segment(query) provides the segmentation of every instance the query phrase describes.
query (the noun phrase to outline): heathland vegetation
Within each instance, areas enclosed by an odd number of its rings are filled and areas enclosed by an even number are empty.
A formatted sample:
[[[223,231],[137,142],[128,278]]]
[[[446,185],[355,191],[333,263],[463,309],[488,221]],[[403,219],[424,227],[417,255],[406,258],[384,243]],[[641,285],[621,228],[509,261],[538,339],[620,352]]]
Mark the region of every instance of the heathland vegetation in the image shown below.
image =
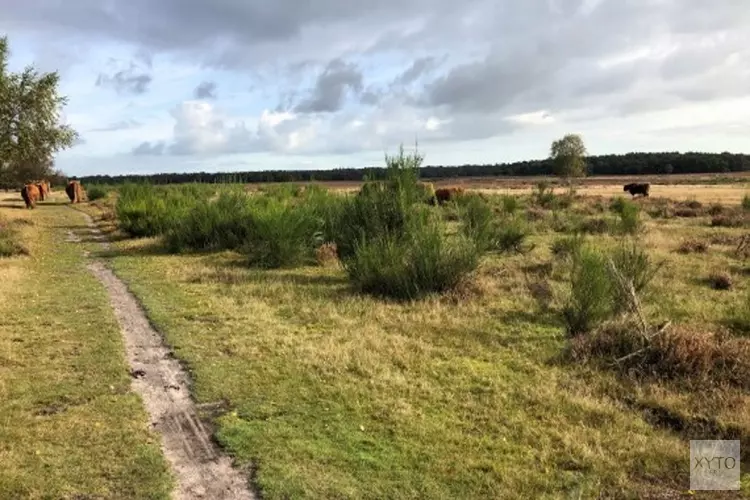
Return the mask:
[[[748,259],[750,216],[746,204],[706,204],[693,199],[583,197],[573,188],[559,193],[542,183],[524,197],[453,190],[445,203],[438,203],[431,185],[419,182],[421,155],[402,153],[386,159],[385,178],[367,180],[358,192],[349,194],[296,184],[265,186],[190,184],[175,186],[132,184],[115,187],[87,208],[119,243],[104,255],[129,283],[180,358],[192,368],[198,402],[223,405],[216,417],[218,439],[240,464],[253,464],[257,485],[268,498],[303,497],[532,497],[561,495],[659,496],[688,489],[688,439],[746,439],[750,432],[750,295]],[[745,470],[743,489],[750,487]]]

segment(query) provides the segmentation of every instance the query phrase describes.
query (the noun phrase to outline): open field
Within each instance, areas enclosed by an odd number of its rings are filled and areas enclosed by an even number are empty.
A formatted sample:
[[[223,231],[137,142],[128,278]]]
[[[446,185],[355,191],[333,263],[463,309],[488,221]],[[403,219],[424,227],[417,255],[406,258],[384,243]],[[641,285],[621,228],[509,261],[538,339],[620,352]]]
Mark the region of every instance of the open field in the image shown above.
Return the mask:
[[[707,359],[700,345],[688,342],[709,332],[725,335],[740,361],[734,373],[750,365],[745,349],[750,335],[740,316],[750,297],[750,262],[737,249],[749,226],[739,205],[748,188],[740,184],[729,186],[652,186],[652,199],[635,201],[641,226],[630,235],[607,198],[622,191],[617,185],[583,187],[574,201],[553,196],[546,202],[518,189],[513,204],[494,187],[472,186],[486,195],[493,218],[503,224],[523,223],[523,245],[483,253],[476,268],[451,289],[403,302],[358,291],[348,269],[335,262],[323,266],[293,252],[294,241],[262,240],[277,252],[296,257],[292,264],[269,270],[269,251],[252,239],[261,237],[257,226],[244,236],[251,247],[182,252],[164,242],[188,244],[173,228],[188,228],[191,196],[216,201],[215,186],[166,188],[189,193],[163,204],[133,195],[129,209],[115,212],[113,196],[82,207],[114,241],[110,250],[90,248],[113,268],[141,301],[150,318],[192,375],[195,401],[212,407],[217,439],[241,466],[248,465],[265,498],[679,498],[689,489],[689,439],[740,439],[743,447],[743,490],[718,494],[726,499],[750,496],[750,392],[745,381],[686,362],[667,374],[659,364],[618,371],[609,354],[598,359],[570,358],[577,340],[567,335],[563,312],[568,305],[572,272],[569,259],[557,250],[572,233],[583,230],[590,245],[609,253],[634,241],[660,269],[641,297],[642,311],[650,325],[670,323],[668,332],[683,333],[696,358]],[[265,186],[248,207],[265,216],[257,220],[281,232],[298,207],[320,202],[318,193],[294,194]],[[80,225],[79,215],[66,207],[42,203],[29,218]],[[461,230],[465,208],[451,204],[429,208],[451,234]],[[211,225],[226,224],[217,238],[238,230],[236,214],[246,208],[242,201],[213,216]],[[59,232],[50,234],[47,245],[76,253]],[[727,274],[731,283],[727,290],[712,289],[712,275]],[[117,214],[127,217],[129,231],[160,233],[150,237],[132,238]],[[58,290],[49,308],[64,308],[66,298]],[[110,363],[122,363],[122,353],[106,351]],[[164,209],[165,219],[153,222],[146,214]],[[241,187],[218,187],[243,197]],[[267,198],[279,198],[280,216]],[[717,494],[696,492],[698,498],[717,498]],[[720,210],[707,204],[719,200],[725,206]],[[296,231],[313,222],[301,219]],[[262,249],[263,267],[254,260]],[[206,228],[197,218],[190,227]],[[721,216],[732,224],[713,223]],[[337,235],[323,224],[321,232]]]
[[[632,182],[651,182],[651,196],[668,198],[674,200],[683,200],[694,199],[703,203],[712,203],[739,204],[742,198],[750,189],[750,172],[727,174],[700,174],[637,176],[595,176],[579,179],[578,193],[587,196],[604,196],[611,197],[624,195],[622,185]],[[557,177],[468,177],[463,178],[427,179],[423,180],[433,183],[436,188],[461,187],[468,190],[483,192],[489,194],[529,195],[539,182],[547,182],[554,186],[560,183]],[[337,191],[352,192],[359,189],[363,183],[350,181],[312,182]],[[247,189],[254,190],[275,184],[250,184]],[[555,186],[556,192],[562,193],[567,189],[561,186]]]
[[[148,429],[148,421],[140,401],[130,390],[130,378],[125,364],[119,332],[105,292],[85,268],[81,245],[66,240],[69,232],[85,227],[82,217],[62,204],[63,197],[42,204],[34,211],[21,210],[23,203],[17,194],[1,194],[0,199],[0,229],[5,223],[21,227],[18,236],[28,255],[0,258],[0,419],[0,499],[41,498],[67,499],[120,498],[167,499],[173,483],[159,448],[158,437]]]

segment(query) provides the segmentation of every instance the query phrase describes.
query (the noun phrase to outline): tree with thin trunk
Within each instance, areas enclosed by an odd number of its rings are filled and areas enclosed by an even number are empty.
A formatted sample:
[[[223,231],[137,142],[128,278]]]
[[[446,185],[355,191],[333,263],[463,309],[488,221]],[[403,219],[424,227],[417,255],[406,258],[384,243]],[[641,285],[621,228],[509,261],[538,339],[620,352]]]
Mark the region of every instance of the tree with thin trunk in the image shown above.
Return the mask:
[[[58,72],[40,73],[32,66],[28,66],[19,73],[12,73],[8,71],[9,50],[7,37],[0,37],[0,182],[16,187],[28,181],[42,179],[53,174],[53,158],[56,152],[72,147],[79,134],[68,125],[61,123],[61,110],[68,102],[67,97],[59,95],[58,88],[60,78]]]
[[[582,137],[577,134],[568,134],[561,139],[554,141],[551,147],[551,157],[554,162],[554,170],[556,175],[565,179],[567,184],[572,186],[571,180],[574,178],[584,177],[586,174],[586,163],[585,159],[587,152]]]

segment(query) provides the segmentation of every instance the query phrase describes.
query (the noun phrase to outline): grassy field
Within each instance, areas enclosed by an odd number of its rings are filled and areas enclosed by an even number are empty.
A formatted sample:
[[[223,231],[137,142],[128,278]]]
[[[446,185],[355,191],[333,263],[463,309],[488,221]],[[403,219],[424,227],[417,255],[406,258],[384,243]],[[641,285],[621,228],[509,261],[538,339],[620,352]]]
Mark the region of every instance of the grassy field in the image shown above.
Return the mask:
[[[241,464],[253,464],[264,498],[593,498],[601,495],[618,498],[669,498],[686,493],[689,482],[689,439],[741,439],[743,446],[743,492],[724,496],[749,495],[750,400],[747,387],[709,376],[692,377],[693,364],[681,373],[628,373],[611,368],[611,356],[590,363],[570,359],[571,342],[561,317],[569,279],[568,263],[550,250],[576,226],[593,228],[589,240],[602,249],[617,248],[630,238],[617,232],[607,198],[580,197],[566,207],[539,208],[531,197],[523,196],[518,211],[530,219],[524,253],[488,253],[468,279],[449,292],[414,301],[393,301],[355,292],[345,270],[336,266],[296,265],[286,269],[252,268],[242,250],[168,254],[159,237],[132,239],[121,235],[106,201],[87,208],[118,241],[105,256],[132,289],[194,377],[194,395],[199,403],[219,403],[224,410],[216,418],[218,439]],[[637,242],[653,261],[664,263],[642,303],[649,322],[655,325],[670,321],[672,330],[699,339],[706,332],[717,332],[746,347],[747,330],[726,326],[747,306],[750,290],[748,260],[735,250],[748,225],[715,223],[721,212],[737,215],[745,188],[737,185],[722,209],[701,204],[692,187],[674,187],[676,202],[661,198],[639,201],[644,227]],[[540,304],[531,285],[542,281],[550,287],[549,304]],[[710,284],[722,273],[732,282],[729,290],[714,290]],[[507,201],[491,194],[489,202],[497,215]],[[687,342],[699,358],[703,347]],[[747,363],[746,351],[736,352]]]
[[[147,417],[138,398],[129,391],[130,379],[124,359],[120,334],[104,290],[85,268],[81,245],[66,241],[68,231],[77,231],[86,227],[83,218],[62,204],[63,198],[56,194],[55,201],[40,203],[35,211],[20,210],[23,205],[19,194],[0,195],[0,243],[8,227],[13,228],[14,247],[22,248],[20,255],[0,258],[0,431],[0,499],[38,498],[57,499],[130,498],[167,499],[173,483],[159,447],[159,438],[149,431]]]

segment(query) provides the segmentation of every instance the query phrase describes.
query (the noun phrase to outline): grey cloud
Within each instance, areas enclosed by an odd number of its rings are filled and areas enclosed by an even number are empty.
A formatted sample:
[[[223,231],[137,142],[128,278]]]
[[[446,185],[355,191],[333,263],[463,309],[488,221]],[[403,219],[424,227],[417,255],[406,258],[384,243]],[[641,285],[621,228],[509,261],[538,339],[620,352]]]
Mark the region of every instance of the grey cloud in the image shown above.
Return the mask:
[[[394,85],[409,85],[424,75],[429,74],[437,65],[437,58],[429,56],[431,57],[423,57],[414,61],[411,66],[394,80]]]
[[[217,99],[216,89],[217,91],[217,84],[212,81],[204,81],[197,86],[194,91],[194,97],[198,99]]]
[[[159,156],[164,154],[166,148],[166,144],[162,141],[158,141],[154,142],[145,141],[132,149],[132,154],[136,156]]]
[[[125,130],[131,129],[139,127],[141,123],[135,120],[131,119],[126,119],[103,126],[96,128],[90,130],[93,132],[105,132]]]
[[[356,65],[336,59],[330,62],[317,78],[315,85],[309,96],[296,105],[295,111],[301,113],[318,113],[335,112],[342,108],[348,90],[358,95],[363,89],[363,75]]]
[[[110,75],[104,73],[100,73],[96,81],[96,86],[101,87],[110,87],[120,94],[129,94],[140,95],[146,93],[153,78],[148,72],[140,70],[135,64],[131,63],[128,69],[120,70]]]

